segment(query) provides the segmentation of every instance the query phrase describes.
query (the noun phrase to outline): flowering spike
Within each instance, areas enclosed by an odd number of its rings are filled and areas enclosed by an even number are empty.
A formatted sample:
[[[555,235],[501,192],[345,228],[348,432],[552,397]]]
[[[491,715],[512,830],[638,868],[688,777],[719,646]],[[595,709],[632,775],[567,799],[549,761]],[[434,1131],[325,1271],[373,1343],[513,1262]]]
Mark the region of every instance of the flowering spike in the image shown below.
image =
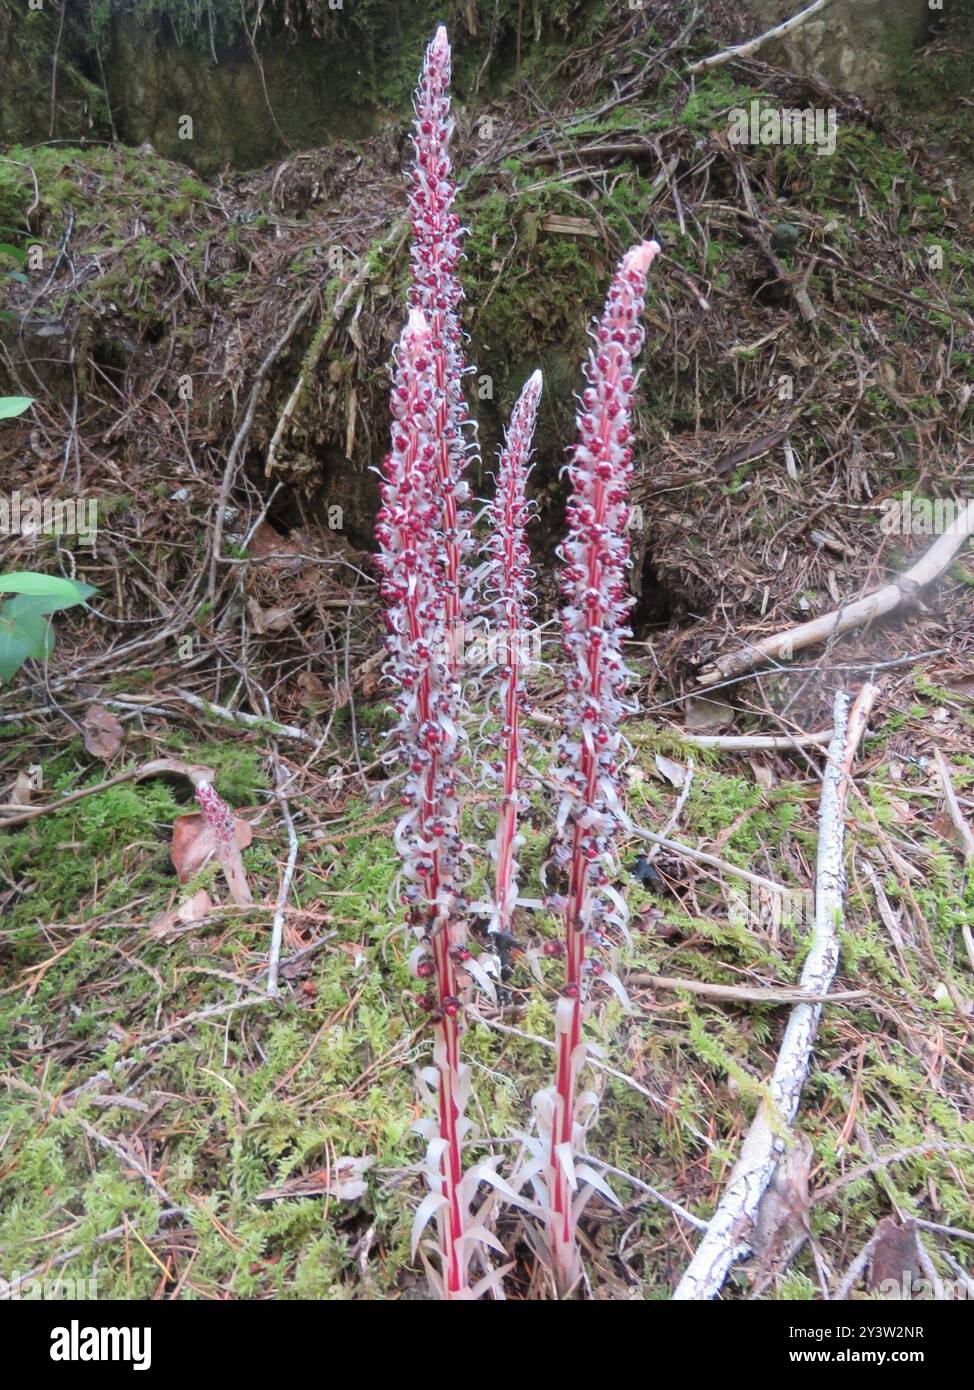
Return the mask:
[[[661,248],[653,240],[629,250],[615,273],[602,317],[595,326],[578,419],[579,436],[569,468],[572,492],[567,512],[568,535],[562,550],[563,642],[571,673],[562,734],[557,746],[559,778],[567,789],[559,817],[560,826],[553,858],[567,873],[567,881],[549,903],[563,913],[565,924],[565,981],[556,1016],[557,1069],[554,1087],[536,1096],[536,1109],[548,1147],[543,1181],[550,1250],[559,1291],[566,1293],[579,1277],[572,1157],[583,1139],[586,1125],[575,1104],[576,1077],[585,1052],[580,1033],[591,972],[583,972],[586,942],[601,947],[606,926],[624,925],[622,900],[604,891],[615,865],[613,845],[619,822],[620,719],[632,706],[623,700],[627,677],[622,648],[631,598],[625,576],[629,558],[627,495],[632,472],[631,427],[635,360],[645,340],[642,321],[647,271]]]
[[[518,772],[521,753],[521,708],[524,647],[530,629],[529,606],[530,554],[523,535],[531,512],[525,494],[534,429],[542,387],[542,373],[536,370],[526,383],[515,406],[500,459],[495,496],[488,512],[487,583],[494,596],[492,606],[498,651],[492,654],[500,671],[500,711],[504,749],[503,792],[494,851],[495,867],[494,911],[489,928],[494,932],[510,932],[517,892],[517,848],[521,842],[517,834],[519,803]]]
[[[442,27],[428,47],[415,103],[415,158],[410,193],[413,277],[409,316],[396,354],[392,396],[392,444],[385,465],[376,530],[387,629],[388,673],[397,686],[395,742],[403,770],[400,819],[394,836],[402,861],[402,895],[421,948],[413,963],[418,978],[429,979],[431,988],[420,1000],[434,1027],[434,1066],[420,1074],[421,1088],[435,1115],[417,1125],[429,1142],[424,1170],[431,1193],[417,1214],[417,1241],[427,1220],[437,1219],[439,1269],[427,1264],[434,1287],[446,1298],[472,1298],[468,1268],[480,1244],[496,1244],[484,1227],[485,1208],[470,1209],[479,1184],[465,1182],[461,1147],[471,1125],[464,1115],[471,1084],[470,1069],[459,1061],[464,1002],[480,969],[467,951],[462,842],[456,784],[462,738],[462,624],[469,600],[465,559],[472,547],[467,486],[462,477],[467,455],[457,264],[460,256],[460,224],[451,207],[456,194],[448,158],[450,47]]]
[[[224,850],[233,844],[235,835],[234,818],[231,810],[208,781],[202,779],[197,783],[195,795],[204,819],[214,832],[219,850]]]
[[[462,670],[462,630],[468,604],[469,577],[465,562],[472,549],[471,514],[465,507],[469,492],[464,476],[469,450],[467,440],[470,428],[462,384],[466,370],[459,313],[462,292],[457,271],[461,254],[462,226],[453,208],[458,186],[451,173],[449,143],[453,128],[450,104],[451,51],[445,27],[440,25],[428,47],[414,102],[414,135],[415,159],[410,176],[409,210],[412,227],[410,304],[423,310],[430,327],[436,391],[435,422],[435,454],[440,524],[444,542],[444,577],[450,670],[456,680]]]

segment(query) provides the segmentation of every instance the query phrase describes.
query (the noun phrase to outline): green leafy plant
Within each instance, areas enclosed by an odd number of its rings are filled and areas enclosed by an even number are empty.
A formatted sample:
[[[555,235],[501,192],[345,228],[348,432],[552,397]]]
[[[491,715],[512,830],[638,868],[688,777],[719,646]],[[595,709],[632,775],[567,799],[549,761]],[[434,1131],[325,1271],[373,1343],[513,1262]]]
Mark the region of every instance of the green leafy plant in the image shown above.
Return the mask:
[[[33,403],[32,398],[20,396],[0,397],[0,419],[12,418],[21,414]]]
[[[54,646],[54,636],[50,621],[50,614],[83,603],[96,589],[92,586],[72,579],[27,572],[21,572],[0,576],[0,592],[15,595],[0,606],[0,679],[8,683],[28,658],[44,660],[50,657]]]
[[[0,280],[12,280],[22,284],[27,284],[29,280],[22,270],[26,262],[26,252],[9,242],[0,240]],[[0,320],[11,322],[16,320],[16,314],[10,309],[0,309]],[[16,397],[12,398],[4,398],[4,403],[19,401],[30,403],[29,398]],[[21,413],[26,408],[26,404],[19,410],[8,411],[10,415]],[[0,233],[10,231],[5,227],[0,227]],[[9,269],[11,263],[18,268]]]

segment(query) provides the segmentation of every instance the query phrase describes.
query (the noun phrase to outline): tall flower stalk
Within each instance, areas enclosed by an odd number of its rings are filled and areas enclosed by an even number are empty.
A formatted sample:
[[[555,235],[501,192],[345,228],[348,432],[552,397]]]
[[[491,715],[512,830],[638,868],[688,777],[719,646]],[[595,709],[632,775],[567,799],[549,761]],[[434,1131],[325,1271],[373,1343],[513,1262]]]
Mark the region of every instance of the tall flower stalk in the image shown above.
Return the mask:
[[[503,790],[494,850],[495,870],[494,910],[490,930],[497,932],[510,932],[517,895],[517,849],[522,841],[517,829],[520,806],[521,717],[524,692],[523,673],[525,649],[530,624],[528,584],[532,573],[524,531],[531,511],[525,491],[538,406],[542,388],[542,373],[537,370],[527,381],[514,408],[499,463],[495,495],[488,511],[487,553],[489,557],[487,591],[492,594],[493,634],[500,677],[499,693],[503,760],[502,764]]]
[[[442,539],[436,428],[438,392],[430,329],[421,311],[413,308],[399,344],[392,391],[392,446],[385,462],[377,527],[382,595],[386,606],[387,673],[396,685],[393,755],[402,764],[401,814],[394,837],[402,863],[402,894],[417,943],[409,959],[412,972],[427,990],[418,1001],[429,1013],[434,1030],[433,1065],[419,1071],[420,1088],[432,1114],[413,1125],[428,1142],[424,1169],[429,1191],[416,1213],[413,1230],[414,1254],[428,1222],[435,1217],[438,1240],[423,1243],[422,1257],[435,1290],[444,1298],[475,1298],[491,1287],[498,1289],[507,1265],[489,1271],[472,1287],[469,1280],[470,1260],[482,1243],[503,1250],[485,1227],[486,1205],[473,1206],[482,1182],[516,1197],[486,1160],[463,1172],[462,1149],[473,1128],[465,1113],[470,1090],[470,1068],[460,1061],[463,1003],[474,980],[490,991],[490,981],[466,947],[466,906],[456,771],[462,743],[460,687],[450,670],[446,596],[448,584]]]
[[[412,230],[411,246],[412,284],[408,302],[423,312],[429,325],[435,389],[434,426],[435,456],[444,558],[444,592],[449,670],[456,681],[462,672],[467,584],[465,558],[472,548],[470,512],[464,506],[470,493],[463,476],[467,460],[469,426],[463,391],[465,367],[459,309],[462,293],[457,272],[462,247],[462,225],[453,208],[458,186],[452,177],[449,144],[453,129],[450,103],[451,51],[445,27],[440,25],[427,49],[414,103],[414,161],[410,174],[409,212]]]
[[[419,942],[410,960],[415,976],[432,981],[433,992],[422,999],[435,1024],[433,1078],[436,1124],[422,1123],[429,1142],[427,1170],[431,1191],[420,1210],[426,1220],[436,1214],[439,1226],[443,1292],[447,1297],[463,1291],[466,1281],[462,1240],[466,1225],[461,1194],[465,1094],[470,1081],[459,1061],[461,986],[457,975],[465,954],[456,885],[461,850],[455,778],[459,750],[458,693],[445,658],[446,588],[439,522],[436,419],[438,394],[430,329],[420,309],[413,309],[400,340],[392,393],[392,447],[386,460],[377,532],[387,630],[388,672],[399,689],[393,706],[399,718],[393,734],[395,750],[405,769],[396,842],[403,866],[403,895]]]
[[[453,206],[457,191],[449,159],[451,52],[445,28],[440,26],[426,52],[415,99],[414,162],[410,174],[411,263],[410,317],[401,342],[393,398],[393,446],[387,464],[380,537],[391,622],[389,639],[402,691],[398,740],[407,764],[403,814],[395,837],[404,865],[406,897],[418,943],[409,960],[415,975],[433,986],[419,1001],[429,1010],[434,1027],[434,1065],[420,1073],[420,1084],[434,1114],[414,1127],[428,1139],[426,1174],[430,1191],[416,1215],[414,1248],[428,1220],[437,1217],[439,1269],[433,1269],[422,1252],[432,1282],[444,1298],[471,1297],[467,1270],[477,1243],[487,1235],[470,1210],[483,1165],[464,1176],[461,1158],[463,1142],[471,1127],[464,1113],[470,1086],[470,1069],[459,1061],[464,1002],[474,977],[490,989],[490,982],[467,950],[467,905],[462,888],[464,849],[460,834],[456,776],[463,735],[464,624],[471,604],[467,558],[473,548],[468,486],[463,476],[469,453],[458,275],[462,228]]]
[[[625,928],[626,905],[608,881],[615,864],[613,844],[622,814],[619,798],[620,718],[630,707],[623,698],[628,675],[621,651],[631,599],[626,574],[629,558],[627,497],[632,473],[631,425],[636,359],[645,340],[642,322],[647,272],[660,247],[649,240],[628,251],[616,272],[585,371],[586,382],[578,418],[579,437],[569,469],[572,492],[567,514],[568,536],[562,547],[563,643],[569,669],[564,732],[558,742],[558,777],[564,789],[552,857],[562,881],[548,903],[564,920],[565,978],[555,1012],[557,1065],[554,1085],[536,1096],[535,1109],[545,1154],[536,1153],[535,1185],[545,1209],[549,1251],[559,1292],[567,1293],[581,1274],[576,1237],[577,1218],[594,1189],[609,1190],[590,1166],[575,1162],[594,1114],[594,1095],[576,1100],[577,1075],[585,1055],[582,1026],[590,979],[600,976],[622,993],[622,987],[598,957],[610,943],[609,928]]]

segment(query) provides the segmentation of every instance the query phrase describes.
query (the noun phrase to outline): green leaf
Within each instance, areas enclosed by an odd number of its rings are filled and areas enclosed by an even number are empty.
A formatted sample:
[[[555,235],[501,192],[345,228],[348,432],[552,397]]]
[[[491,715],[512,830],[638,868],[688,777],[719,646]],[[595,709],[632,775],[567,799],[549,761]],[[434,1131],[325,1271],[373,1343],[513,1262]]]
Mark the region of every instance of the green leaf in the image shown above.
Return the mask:
[[[47,660],[53,652],[55,638],[49,614],[81,603],[96,590],[93,586],[73,580],[27,572],[0,576],[0,591],[12,592],[16,596],[0,605],[0,679],[8,683],[28,658]]]
[[[28,656],[41,660],[50,656],[54,643],[53,631],[49,619],[44,615],[30,612],[17,614],[11,617],[8,612],[8,604],[0,612],[0,630],[9,630],[10,635],[24,648]]]
[[[0,593],[4,592],[50,598],[59,598],[59,607],[68,606],[82,602],[95,591],[94,586],[57,576],[52,576],[28,572],[17,572],[0,576]]]
[[[9,683],[13,677],[29,656],[29,652],[20,637],[11,631],[7,631],[2,618],[0,618],[0,677],[5,683]]]
[[[0,419],[4,419],[22,415],[34,402],[33,398],[18,396],[12,397],[0,397]]]
[[[19,265],[23,265],[26,261],[26,252],[19,248],[9,243],[0,243],[0,255],[5,255],[14,260]]]
[[[4,604],[0,611],[3,616],[17,618],[37,614],[45,616],[71,606],[79,600],[67,600],[59,596],[47,595],[19,595]]]
[[[54,646],[54,634],[49,620],[37,612],[10,614],[11,603],[0,608],[0,678],[8,683],[28,658],[44,660],[50,657]]]

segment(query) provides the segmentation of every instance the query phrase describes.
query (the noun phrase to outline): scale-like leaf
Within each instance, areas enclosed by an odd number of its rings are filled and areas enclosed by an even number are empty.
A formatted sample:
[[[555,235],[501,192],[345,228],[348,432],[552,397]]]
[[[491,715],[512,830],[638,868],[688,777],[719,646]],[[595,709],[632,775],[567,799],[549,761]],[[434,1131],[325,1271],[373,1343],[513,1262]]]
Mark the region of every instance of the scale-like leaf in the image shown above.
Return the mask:
[[[447,1199],[441,1192],[429,1192],[420,1203],[415,1215],[412,1227],[410,1240],[411,1258],[415,1258],[423,1232],[431,1219],[439,1210],[447,1204]]]

